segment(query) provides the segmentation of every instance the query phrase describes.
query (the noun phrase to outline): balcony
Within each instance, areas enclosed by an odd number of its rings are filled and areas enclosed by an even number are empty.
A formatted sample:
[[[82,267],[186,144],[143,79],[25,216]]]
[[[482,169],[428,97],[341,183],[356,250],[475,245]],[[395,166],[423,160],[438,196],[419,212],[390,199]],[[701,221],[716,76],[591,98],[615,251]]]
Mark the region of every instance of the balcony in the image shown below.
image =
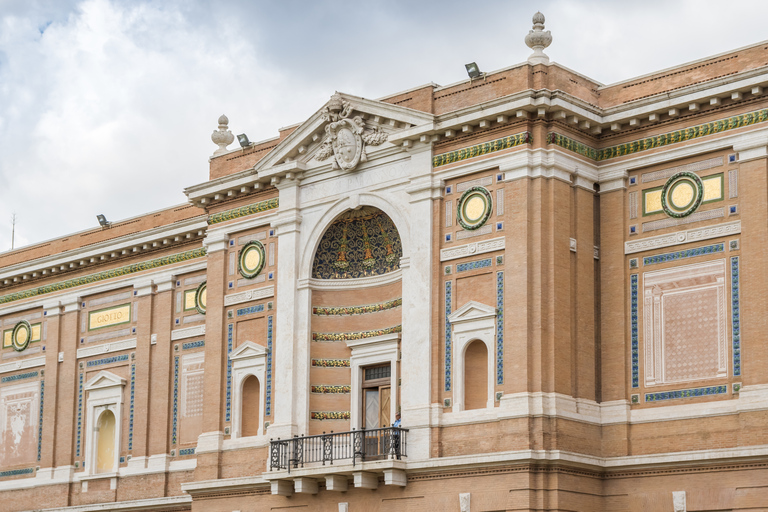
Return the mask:
[[[354,487],[374,489],[378,487],[379,475],[383,473],[385,485],[406,486],[404,459],[407,455],[407,429],[395,427],[386,427],[377,429],[364,429],[310,436],[297,436],[284,440],[270,440],[269,472],[262,476],[271,482],[272,494],[290,495],[294,492],[316,494],[318,490],[318,478],[324,478],[326,491],[344,491],[348,489],[350,475]]]

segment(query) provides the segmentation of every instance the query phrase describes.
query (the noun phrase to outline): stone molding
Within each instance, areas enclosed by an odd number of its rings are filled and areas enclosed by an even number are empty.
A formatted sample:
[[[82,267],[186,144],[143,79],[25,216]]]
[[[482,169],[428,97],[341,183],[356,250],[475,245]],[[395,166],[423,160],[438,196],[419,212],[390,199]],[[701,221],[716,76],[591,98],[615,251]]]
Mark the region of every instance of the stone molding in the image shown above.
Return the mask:
[[[203,336],[205,335],[206,328],[205,324],[201,325],[173,330],[171,333],[171,341],[175,341],[192,337]]]
[[[378,286],[398,281],[402,279],[402,269],[384,274],[373,276],[354,279],[316,279],[312,278],[299,280],[298,288],[307,288],[333,290],[342,290],[365,289],[374,286]]]
[[[98,355],[126,350],[135,349],[137,345],[137,338],[132,338],[126,340],[101,344],[95,346],[79,349],[77,351],[77,359]]]
[[[500,237],[489,239],[444,249],[440,250],[440,261],[443,262],[465,257],[487,253],[505,249],[505,237]]]
[[[661,248],[674,246],[692,242],[733,235],[741,233],[741,221],[735,221],[733,222],[723,223],[705,227],[687,230],[625,242],[625,254],[631,254]]]
[[[246,291],[234,294],[226,295],[224,299],[224,306],[231,306],[239,304],[262,299],[274,296],[275,292],[275,287],[273,285],[265,287]]]
[[[8,363],[0,364],[0,373],[6,373],[18,370],[38,367],[45,366],[45,356],[37,356],[39,357],[30,358]]]

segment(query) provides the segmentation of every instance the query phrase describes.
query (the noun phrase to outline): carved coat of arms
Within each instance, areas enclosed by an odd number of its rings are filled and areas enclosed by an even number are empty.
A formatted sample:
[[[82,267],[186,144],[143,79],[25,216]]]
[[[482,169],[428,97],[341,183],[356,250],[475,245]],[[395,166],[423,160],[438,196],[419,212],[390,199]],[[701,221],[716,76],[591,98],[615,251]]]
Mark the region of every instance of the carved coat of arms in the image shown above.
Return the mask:
[[[353,107],[336,92],[322,113],[322,118],[329,123],[325,127],[327,137],[318,150],[315,158],[320,161],[325,160],[333,156],[333,169],[353,170],[359,163],[367,161],[365,149],[366,145],[377,146],[386,141],[388,136],[377,128],[368,128],[360,116],[349,117]]]

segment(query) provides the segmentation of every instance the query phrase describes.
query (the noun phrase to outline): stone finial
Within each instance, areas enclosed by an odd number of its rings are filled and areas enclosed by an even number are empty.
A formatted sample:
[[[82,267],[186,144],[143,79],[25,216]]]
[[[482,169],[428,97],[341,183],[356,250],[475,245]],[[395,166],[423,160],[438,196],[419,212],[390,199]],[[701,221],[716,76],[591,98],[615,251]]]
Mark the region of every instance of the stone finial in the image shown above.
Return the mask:
[[[212,154],[215,156],[227,152],[227,145],[231,144],[234,140],[234,136],[228,128],[228,123],[229,121],[226,115],[221,115],[218,120],[218,130],[214,130],[211,136],[212,141],[220,147]]]
[[[532,18],[533,24],[533,28],[525,38],[525,44],[535,51],[529,56],[528,61],[531,64],[545,64],[549,63],[549,57],[542,51],[552,43],[552,37],[550,31],[543,31],[544,27],[545,17],[541,12],[537,12]]]

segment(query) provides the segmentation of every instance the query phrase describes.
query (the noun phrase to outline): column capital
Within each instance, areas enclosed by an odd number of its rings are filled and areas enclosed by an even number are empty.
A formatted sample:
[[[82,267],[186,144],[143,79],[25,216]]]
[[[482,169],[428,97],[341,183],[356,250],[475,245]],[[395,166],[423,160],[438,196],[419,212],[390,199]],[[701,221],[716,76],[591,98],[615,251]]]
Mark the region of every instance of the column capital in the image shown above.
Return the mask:
[[[223,231],[209,231],[203,243],[206,248],[209,255],[214,252],[226,250],[228,246],[229,235]]]

